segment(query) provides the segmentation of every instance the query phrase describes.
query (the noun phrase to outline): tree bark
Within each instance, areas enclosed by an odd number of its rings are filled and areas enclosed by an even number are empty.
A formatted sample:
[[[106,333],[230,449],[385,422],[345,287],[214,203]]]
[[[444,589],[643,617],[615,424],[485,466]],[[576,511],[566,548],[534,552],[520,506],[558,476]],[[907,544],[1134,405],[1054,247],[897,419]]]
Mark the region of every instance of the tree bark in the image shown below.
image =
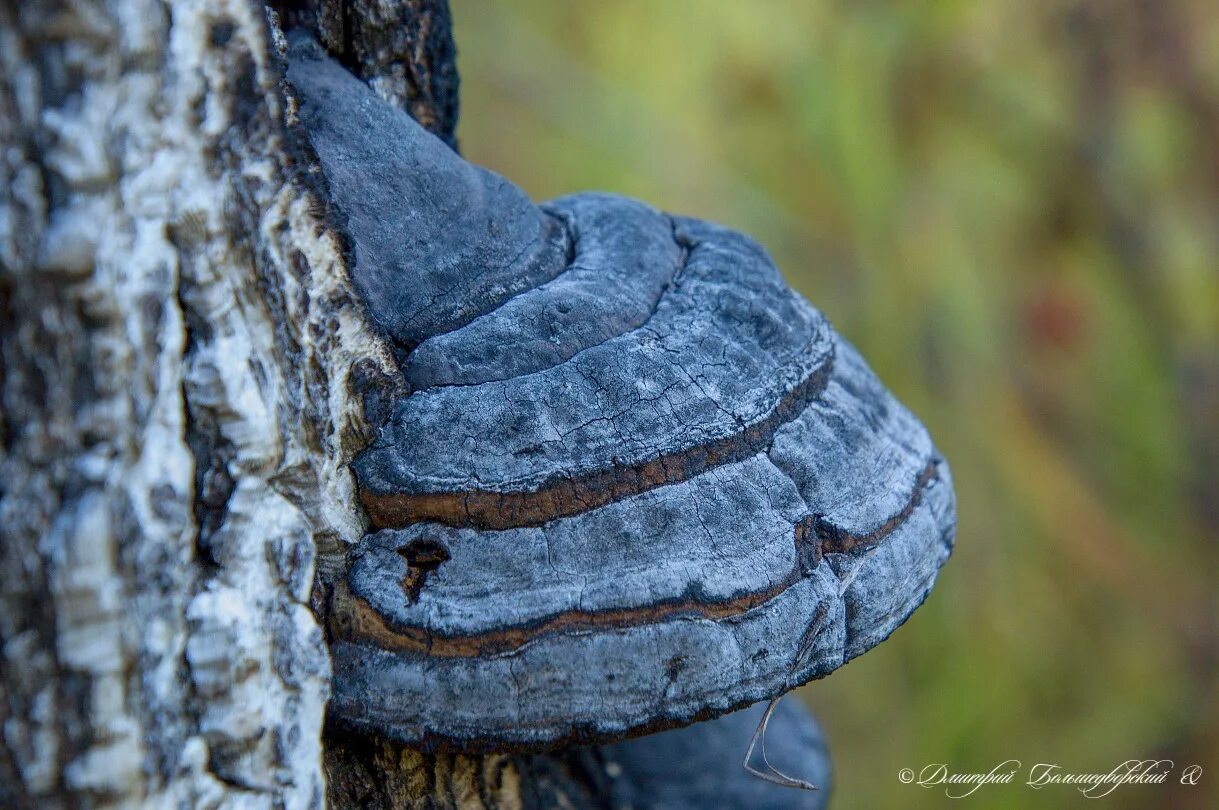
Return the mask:
[[[249,0],[111,0],[79,3],[6,3],[0,7],[0,160],[4,178],[0,214],[0,447],[0,805],[8,807],[127,806],[320,806],[326,801],[321,752],[329,667],[322,629],[309,604],[315,582],[365,530],[346,464],[368,437],[353,385],[391,366],[349,288],[340,241],[327,229],[304,183],[284,118],[275,15]],[[319,2],[281,9],[292,20],[325,24],[330,40],[384,95],[406,106],[452,142],[457,82],[443,3]]]

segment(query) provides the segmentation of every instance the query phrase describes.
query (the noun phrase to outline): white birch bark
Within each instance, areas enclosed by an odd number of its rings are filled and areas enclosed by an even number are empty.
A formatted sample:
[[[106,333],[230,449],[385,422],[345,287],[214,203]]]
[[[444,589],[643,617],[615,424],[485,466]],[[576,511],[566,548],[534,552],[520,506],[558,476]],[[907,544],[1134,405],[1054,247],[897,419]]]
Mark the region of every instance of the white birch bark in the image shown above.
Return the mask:
[[[271,30],[261,4],[230,0],[82,0],[72,3],[5,3],[0,9],[0,391],[0,691],[0,806],[311,807],[324,803],[321,742],[329,668],[322,632],[308,606],[315,569],[363,531],[345,464],[365,430],[346,379],[356,364],[387,362],[350,295],[337,244],[315,218],[316,207],[291,182]]]

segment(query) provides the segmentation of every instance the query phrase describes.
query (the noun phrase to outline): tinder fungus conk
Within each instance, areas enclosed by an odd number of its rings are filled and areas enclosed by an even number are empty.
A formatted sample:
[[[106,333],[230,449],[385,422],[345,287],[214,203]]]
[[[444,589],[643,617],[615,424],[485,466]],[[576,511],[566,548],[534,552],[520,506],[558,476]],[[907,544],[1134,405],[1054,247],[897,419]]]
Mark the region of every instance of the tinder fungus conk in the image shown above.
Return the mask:
[[[331,600],[332,719],[425,748],[460,750],[535,749],[614,739],[721,715],[827,674],[889,636],[925,598],[953,545],[955,514],[950,472],[923,427],[880,383],[854,348],[787,285],[762,247],[740,233],[609,194],[579,194],[536,206],[513,184],[464,160],[306,40],[293,40],[287,73],[334,221],[349,242],[353,283],[398,359],[403,383],[375,440],[353,464],[359,493],[374,530],[355,547]]]
[[[607,773],[609,805],[615,808],[748,808],[752,810],[819,810],[827,806],[832,790],[831,762],[821,731],[809,712],[796,699],[779,703],[768,723],[764,759],[760,747],[754,757],[760,770],[769,765],[772,773],[800,774],[818,787],[816,791],[782,790],[742,768],[742,742],[749,739],[761,721],[766,707],[761,704],[708,721],[683,728],[608,745],[598,749],[602,772]]]

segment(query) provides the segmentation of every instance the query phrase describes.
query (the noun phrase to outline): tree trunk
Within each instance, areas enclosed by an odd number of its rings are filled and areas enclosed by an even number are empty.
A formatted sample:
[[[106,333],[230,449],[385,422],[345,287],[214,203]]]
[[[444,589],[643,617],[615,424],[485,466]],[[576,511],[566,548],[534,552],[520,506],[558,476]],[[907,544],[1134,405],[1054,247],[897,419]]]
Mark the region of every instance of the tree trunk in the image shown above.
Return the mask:
[[[322,627],[311,609],[311,593],[364,528],[346,464],[368,437],[355,390],[392,362],[350,291],[340,239],[327,229],[303,182],[284,120],[277,42],[283,21],[311,26],[346,63],[452,144],[456,110],[456,76],[444,2],[356,0],[284,3],[279,15],[250,0],[106,0],[22,3],[0,5],[0,396],[0,729],[0,806],[322,806],[326,800],[322,746],[329,668]],[[346,756],[332,762],[334,784],[352,784],[345,769],[367,767],[367,760]]]

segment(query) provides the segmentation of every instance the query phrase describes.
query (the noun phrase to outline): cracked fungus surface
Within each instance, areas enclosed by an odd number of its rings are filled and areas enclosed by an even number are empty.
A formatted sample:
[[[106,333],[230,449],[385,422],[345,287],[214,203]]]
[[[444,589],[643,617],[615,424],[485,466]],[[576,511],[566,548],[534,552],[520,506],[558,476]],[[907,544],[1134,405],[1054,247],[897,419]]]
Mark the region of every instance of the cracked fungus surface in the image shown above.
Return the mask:
[[[742,234],[609,194],[579,194],[536,207],[510,182],[465,162],[335,63],[300,41],[294,47],[288,76],[300,99],[300,120],[320,164],[335,217],[352,244],[354,279],[375,322],[395,348],[405,385],[375,440],[353,464],[374,532],[359,543],[334,602],[334,715],[343,722],[425,746],[462,749],[541,748],[684,724],[766,698],[832,670],[887,637],[923,601],[954,542],[955,510],[950,472],[921,424],[893,397],[819,312],[789,288],[763,249]]]

